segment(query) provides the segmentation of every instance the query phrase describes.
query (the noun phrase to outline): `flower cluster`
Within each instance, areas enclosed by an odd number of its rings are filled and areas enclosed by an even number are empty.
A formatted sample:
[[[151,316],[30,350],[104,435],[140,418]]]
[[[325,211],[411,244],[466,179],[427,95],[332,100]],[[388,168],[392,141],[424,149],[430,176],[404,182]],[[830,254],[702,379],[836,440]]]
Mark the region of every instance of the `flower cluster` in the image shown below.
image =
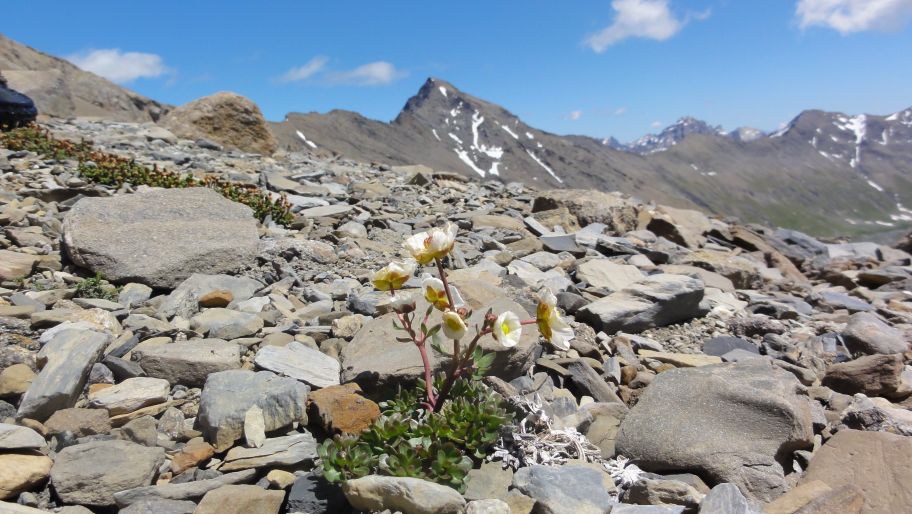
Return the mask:
[[[442,228],[435,228],[409,236],[403,245],[408,258],[393,262],[371,274],[371,282],[377,290],[390,292],[391,298],[390,305],[398,320],[397,328],[405,331],[420,352],[425,372],[426,396],[425,407],[438,412],[449,394],[454,381],[460,377],[484,370],[485,364],[489,365],[493,357],[485,358],[477,344],[483,336],[490,335],[504,348],[512,348],[520,342],[523,326],[535,324],[544,338],[559,349],[567,350],[574,335],[572,328],[561,316],[556,306],[556,299],[550,290],[545,289],[539,293],[535,319],[521,320],[516,313],[509,311],[496,314],[489,310],[467,346],[463,348],[461,341],[469,332],[468,320],[472,314],[456,288],[449,284],[443,262],[454,247],[458,229],[455,224],[449,222]],[[438,391],[433,388],[432,372],[426,346],[428,341],[442,352],[441,344],[445,339],[453,341],[452,366]],[[432,264],[437,267],[438,277],[425,273],[420,278],[421,296],[429,306],[419,321],[415,296],[402,290],[420,265],[425,266]],[[434,310],[440,311],[440,323],[431,327],[426,326]]]

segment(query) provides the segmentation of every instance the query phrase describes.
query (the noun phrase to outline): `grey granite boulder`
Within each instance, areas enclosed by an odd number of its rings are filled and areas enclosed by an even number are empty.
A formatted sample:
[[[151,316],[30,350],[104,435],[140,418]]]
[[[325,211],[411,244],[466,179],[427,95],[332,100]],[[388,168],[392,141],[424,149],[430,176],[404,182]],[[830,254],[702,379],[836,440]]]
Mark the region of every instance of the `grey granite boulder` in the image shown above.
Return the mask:
[[[198,427],[208,441],[219,451],[227,449],[243,436],[244,422],[247,411],[255,405],[262,409],[264,422],[266,431],[276,430],[297,421],[307,423],[306,403],[309,390],[308,386],[294,379],[281,377],[267,371],[229,370],[212,374],[208,377],[202,390],[197,421]]]
[[[44,357],[47,361],[40,373],[36,376],[23,396],[17,413],[18,417],[45,421],[57,410],[73,407],[87,380],[92,367],[100,358],[103,351],[110,340],[109,335],[93,331],[72,329],[59,331],[42,349],[38,357]]]
[[[84,505],[104,507],[115,505],[114,493],[124,490],[151,484],[165,458],[164,448],[148,447],[121,440],[99,440],[67,447],[58,453],[50,473],[52,486],[63,502]]]
[[[785,491],[784,465],[790,466],[792,451],[811,447],[813,438],[811,405],[807,397],[798,396],[801,385],[793,375],[764,359],[752,359],[741,362],[671,370],[658,374],[621,423],[616,442],[616,452],[634,460],[642,469],[658,473],[681,471],[695,472],[716,482],[732,482],[749,498],[769,501]]]
[[[70,259],[78,266],[100,273],[114,282],[139,282],[155,288],[172,288],[194,273],[219,273],[233,271],[254,262],[259,241],[256,223],[251,208],[226,199],[211,189],[203,188],[157,190],[103,198],[84,198],[77,202],[65,217],[63,225],[63,241]]]

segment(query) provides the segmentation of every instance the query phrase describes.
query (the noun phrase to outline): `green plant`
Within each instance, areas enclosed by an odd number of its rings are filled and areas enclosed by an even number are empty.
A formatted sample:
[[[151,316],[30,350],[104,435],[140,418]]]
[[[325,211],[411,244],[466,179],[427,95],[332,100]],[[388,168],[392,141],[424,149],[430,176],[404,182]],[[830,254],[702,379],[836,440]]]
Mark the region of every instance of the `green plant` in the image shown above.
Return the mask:
[[[102,299],[112,301],[116,301],[118,297],[118,292],[116,287],[109,286],[105,287],[103,278],[98,272],[94,277],[81,280],[76,284],[75,288],[74,297],[79,298],[91,298]]]
[[[166,188],[209,187],[230,200],[247,205],[253,210],[255,216],[262,221],[268,217],[277,223],[288,227],[293,220],[290,204],[284,194],[274,198],[270,193],[254,186],[226,181],[210,176],[199,179],[190,174],[180,174],[155,167],[149,168],[130,159],[93,149],[92,145],[84,140],[78,143],[54,138],[48,130],[33,124],[0,134],[0,144],[10,149],[31,151],[50,159],[61,160],[73,159],[79,161],[77,170],[80,175],[93,182],[118,188],[125,183]]]
[[[330,482],[363,476],[373,473],[420,478],[446,485],[462,491],[469,470],[484,458],[488,449],[497,441],[503,427],[514,418],[502,398],[478,381],[465,377],[455,380],[452,391],[460,396],[446,402],[439,413],[417,408],[417,402],[425,388],[423,384],[414,389],[401,389],[394,399],[383,403],[384,413],[370,428],[355,438],[348,436],[325,441],[319,449],[324,475]],[[438,382],[438,388],[446,377],[440,376]]]

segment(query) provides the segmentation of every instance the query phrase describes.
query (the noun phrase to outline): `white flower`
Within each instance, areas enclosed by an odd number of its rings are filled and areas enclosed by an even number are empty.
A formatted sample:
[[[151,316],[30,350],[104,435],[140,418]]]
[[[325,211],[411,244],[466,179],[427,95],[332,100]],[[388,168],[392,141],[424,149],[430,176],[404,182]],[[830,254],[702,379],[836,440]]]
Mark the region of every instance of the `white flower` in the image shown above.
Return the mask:
[[[445,288],[444,283],[439,279],[426,274],[422,278],[421,286],[425,299],[439,310],[444,310],[450,307]]]
[[[397,293],[391,298],[390,304],[393,311],[400,313],[406,313],[414,311],[416,307],[416,303],[411,294],[403,293]]]
[[[569,350],[570,347],[569,342],[573,339],[574,335],[573,330],[561,316],[556,307],[556,298],[550,290],[546,288],[540,293],[536,316],[536,321],[542,336],[557,347],[564,350]]]
[[[404,247],[418,263],[425,265],[437,259],[445,257],[452,249],[454,245],[458,227],[451,222],[447,222],[444,228],[433,228],[426,232],[421,232],[413,235],[406,239],[404,243]]]
[[[518,316],[514,313],[510,311],[506,311],[498,316],[495,321],[492,329],[492,333],[495,339],[506,348],[515,347],[519,342],[522,330],[522,325]]]
[[[458,340],[464,336],[467,330],[466,324],[460,315],[453,311],[448,310],[443,314],[442,321],[442,331],[447,338]]]
[[[405,282],[411,277],[417,267],[417,263],[414,260],[408,259],[403,261],[396,261],[392,262],[385,267],[373,273],[371,277],[371,281],[376,289],[386,291],[400,289]]]

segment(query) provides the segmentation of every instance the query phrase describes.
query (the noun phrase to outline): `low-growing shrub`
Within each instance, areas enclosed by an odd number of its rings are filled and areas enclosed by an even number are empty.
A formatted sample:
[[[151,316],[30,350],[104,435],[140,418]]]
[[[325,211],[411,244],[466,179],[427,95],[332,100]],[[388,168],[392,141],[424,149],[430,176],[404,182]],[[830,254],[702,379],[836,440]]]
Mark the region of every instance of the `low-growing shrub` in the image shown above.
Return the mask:
[[[269,217],[276,223],[287,226],[293,221],[290,204],[284,195],[275,198],[266,191],[252,185],[235,183],[212,177],[199,179],[190,174],[182,174],[140,164],[130,159],[93,149],[90,143],[83,141],[78,143],[54,138],[48,130],[34,124],[0,134],[0,145],[10,149],[31,151],[49,159],[62,160],[70,159],[79,161],[77,172],[86,179],[95,183],[116,187],[127,184],[166,188],[209,187],[228,199],[246,205],[252,209],[256,217],[262,221]]]
[[[112,301],[116,301],[118,297],[118,293],[117,288],[106,284],[100,274],[96,274],[94,277],[81,280],[75,285],[74,298],[91,298],[102,299]]]

